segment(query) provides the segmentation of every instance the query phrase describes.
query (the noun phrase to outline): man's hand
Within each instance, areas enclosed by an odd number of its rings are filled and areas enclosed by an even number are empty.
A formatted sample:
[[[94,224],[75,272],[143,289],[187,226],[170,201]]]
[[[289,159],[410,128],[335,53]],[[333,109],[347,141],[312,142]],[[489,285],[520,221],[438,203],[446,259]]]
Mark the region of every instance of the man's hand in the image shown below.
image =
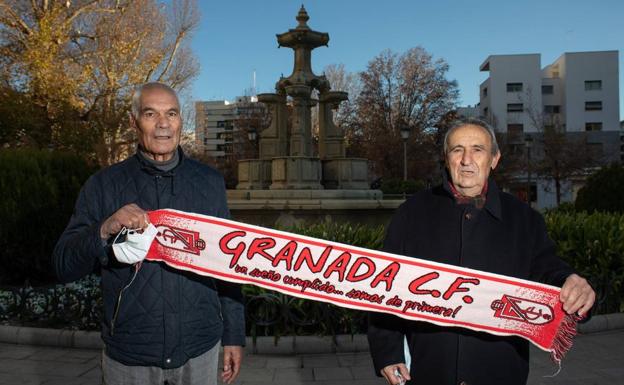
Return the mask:
[[[593,305],[595,300],[595,293],[587,281],[587,280],[576,274],[571,274],[566,280],[560,292],[560,299],[563,304],[563,308],[566,313],[571,314],[578,313],[579,316],[583,316]]]
[[[221,375],[222,381],[228,384],[232,383],[235,380],[239,373],[242,360],[243,350],[242,346],[223,346],[223,371]]]
[[[100,228],[100,235],[103,240],[105,240],[119,232],[124,227],[131,229],[143,229],[147,227],[149,223],[149,219],[146,211],[145,211],[135,204],[134,203],[123,206],[107,219],[103,223]]]
[[[404,363],[395,364],[389,365],[385,367],[380,371],[382,375],[390,385],[397,385],[402,384],[411,379],[410,374],[409,376],[409,371]],[[400,376],[396,375],[397,371]]]

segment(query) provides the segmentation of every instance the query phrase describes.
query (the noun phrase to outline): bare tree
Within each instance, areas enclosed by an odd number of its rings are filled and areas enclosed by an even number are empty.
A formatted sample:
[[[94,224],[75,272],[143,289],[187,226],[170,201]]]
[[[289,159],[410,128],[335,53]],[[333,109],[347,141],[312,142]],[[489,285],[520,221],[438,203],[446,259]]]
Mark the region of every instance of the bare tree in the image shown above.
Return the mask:
[[[343,91],[348,93],[349,99],[341,103],[334,115],[335,124],[344,130],[346,142],[347,152],[351,152],[357,128],[357,106],[356,102],[361,92],[361,84],[360,79],[357,73],[347,72],[343,64],[330,64],[324,68],[324,74],[328,79],[333,90],[338,91]]]
[[[558,111],[547,111],[542,107],[532,103],[533,99],[531,90],[529,87],[522,98],[528,102],[527,114],[531,123],[540,134],[535,136],[535,149],[531,163],[527,165],[528,159],[524,157],[524,171],[532,170],[539,176],[553,183],[557,206],[561,203],[562,196],[571,185],[565,183],[584,176],[588,169],[598,164],[601,155],[591,151],[587,143],[587,138],[585,132],[567,132],[564,124]]]
[[[408,168],[410,176],[422,179],[438,168],[437,162],[435,130],[430,130],[454,107],[458,94],[456,82],[447,79],[448,64],[442,59],[434,60],[430,54],[421,47],[415,47],[400,55],[389,50],[383,52],[370,61],[366,70],[360,74],[361,90],[356,102],[357,108],[357,131],[361,154],[375,162],[375,172],[379,175],[399,177],[402,173],[402,158],[396,156],[397,150],[402,147],[401,128],[410,129],[410,136],[407,144],[409,149]]]

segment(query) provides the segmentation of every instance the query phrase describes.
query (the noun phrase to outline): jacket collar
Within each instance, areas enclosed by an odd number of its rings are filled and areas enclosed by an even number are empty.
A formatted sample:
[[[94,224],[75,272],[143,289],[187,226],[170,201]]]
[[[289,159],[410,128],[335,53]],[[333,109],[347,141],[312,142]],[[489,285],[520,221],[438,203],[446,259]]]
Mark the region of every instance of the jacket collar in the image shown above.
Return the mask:
[[[137,148],[137,150],[134,156],[137,160],[142,170],[151,175],[172,176],[174,175],[176,170],[183,164],[185,157],[184,153],[181,147],[179,145],[177,149],[178,153],[179,159],[178,163],[176,167],[169,171],[163,171],[159,169],[145,159],[144,154],[143,156]]]
[[[171,183],[171,187],[172,195],[176,195],[178,191],[178,186],[180,182],[176,183],[175,179],[176,173],[180,168],[183,164],[185,160],[185,156],[182,149],[179,145],[177,149],[179,157],[179,161],[176,167],[171,170],[165,172],[157,168],[151,163],[147,161],[144,157],[139,151],[138,149],[134,156],[139,165],[140,169],[149,175],[154,176],[166,177],[170,177]]]
[[[500,196],[501,192],[495,182],[491,175],[488,179],[488,189],[486,201],[484,208],[486,210],[493,216],[498,220],[502,220],[502,208]]]

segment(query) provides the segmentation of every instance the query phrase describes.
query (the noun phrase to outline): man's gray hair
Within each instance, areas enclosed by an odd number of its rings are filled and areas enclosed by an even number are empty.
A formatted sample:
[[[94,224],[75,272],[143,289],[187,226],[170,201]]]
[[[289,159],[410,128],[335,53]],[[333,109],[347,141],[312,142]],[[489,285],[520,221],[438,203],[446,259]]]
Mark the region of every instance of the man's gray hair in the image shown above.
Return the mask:
[[[174,96],[179,105],[179,100],[175,90],[169,86],[165,84],[158,82],[149,82],[136,87],[132,98],[131,111],[132,116],[136,119],[138,119],[141,112],[141,97],[143,92],[153,90],[162,90],[168,92]]]
[[[493,127],[486,122],[480,119],[472,118],[462,118],[454,122],[446,133],[444,139],[443,148],[445,157],[448,152],[448,140],[452,132],[453,132],[459,128],[468,125],[474,125],[482,128],[489,134],[491,141],[491,151],[492,155],[495,155],[499,152],[499,148],[496,137]]]

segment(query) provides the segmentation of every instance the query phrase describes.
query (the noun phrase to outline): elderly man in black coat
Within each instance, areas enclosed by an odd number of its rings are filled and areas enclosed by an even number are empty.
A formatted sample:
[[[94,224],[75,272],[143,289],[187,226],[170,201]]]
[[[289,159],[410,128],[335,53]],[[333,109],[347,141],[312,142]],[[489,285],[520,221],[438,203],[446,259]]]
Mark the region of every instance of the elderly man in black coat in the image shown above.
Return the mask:
[[[441,185],[414,195],[403,204],[395,214],[388,229],[383,250],[393,253],[422,258],[438,262],[561,286],[561,300],[566,313],[583,315],[593,306],[595,294],[590,285],[555,254],[555,244],[549,239],[542,216],[527,205],[510,195],[499,190],[489,174],[497,165],[501,155],[492,128],[485,122],[472,119],[459,122],[448,131],[444,143],[447,176]],[[526,384],[529,367],[529,342],[518,337],[502,337],[455,327],[447,328],[423,322],[409,321],[387,314],[371,313],[368,338],[376,372],[393,385],[403,383],[422,385],[501,385]],[[404,340],[411,357],[410,369],[405,365]]]

